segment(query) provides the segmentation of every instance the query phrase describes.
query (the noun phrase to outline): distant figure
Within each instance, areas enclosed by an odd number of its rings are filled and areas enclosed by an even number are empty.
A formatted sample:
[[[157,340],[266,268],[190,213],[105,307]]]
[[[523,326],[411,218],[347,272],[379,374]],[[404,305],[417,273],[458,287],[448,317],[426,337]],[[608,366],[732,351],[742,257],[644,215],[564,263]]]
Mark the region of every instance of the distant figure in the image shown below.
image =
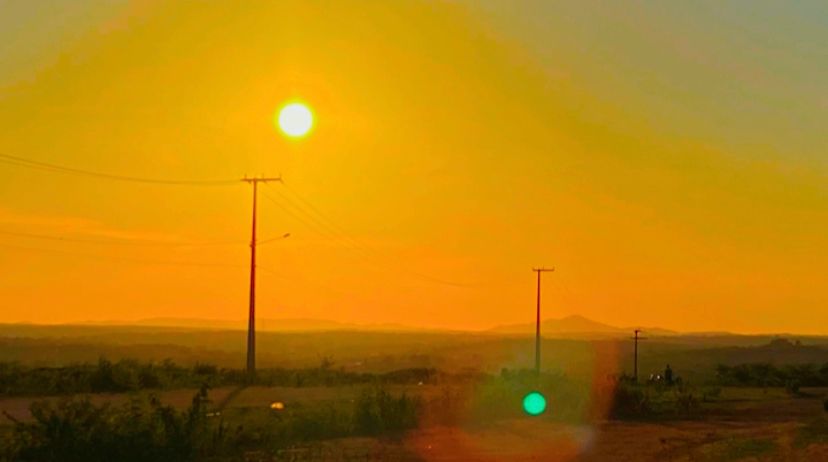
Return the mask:
[[[666,380],[667,385],[672,385],[673,383],[673,372],[669,364],[666,367],[664,374],[665,382]]]

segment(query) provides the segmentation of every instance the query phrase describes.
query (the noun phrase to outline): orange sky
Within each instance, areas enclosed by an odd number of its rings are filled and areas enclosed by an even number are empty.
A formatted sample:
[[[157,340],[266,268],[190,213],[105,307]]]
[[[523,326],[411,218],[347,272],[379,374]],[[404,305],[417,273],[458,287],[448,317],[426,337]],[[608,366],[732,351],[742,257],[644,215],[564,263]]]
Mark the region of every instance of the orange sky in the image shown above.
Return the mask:
[[[616,325],[654,325],[682,330],[781,331],[828,334],[828,285],[823,272],[828,256],[827,140],[821,123],[828,115],[824,20],[828,13],[818,2],[787,6],[764,0],[740,7],[712,2],[604,5],[597,1],[560,2],[436,1],[357,2],[353,1],[218,2],[88,1],[3,2],[0,13],[0,154],[113,174],[176,179],[233,179],[249,174],[283,174],[287,186],[265,187],[260,207],[260,234],[263,239],[290,232],[292,237],[260,246],[259,314],[268,318],[309,318],[473,329],[534,320],[534,264],[558,268],[546,279],[544,311],[549,318],[577,314]],[[245,318],[251,188],[243,183],[216,187],[150,185],[94,178],[0,164],[0,321],[60,322],[173,317]],[[274,110],[293,97],[311,104],[318,120],[312,135],[300,141],[284,139],[272,126]]]

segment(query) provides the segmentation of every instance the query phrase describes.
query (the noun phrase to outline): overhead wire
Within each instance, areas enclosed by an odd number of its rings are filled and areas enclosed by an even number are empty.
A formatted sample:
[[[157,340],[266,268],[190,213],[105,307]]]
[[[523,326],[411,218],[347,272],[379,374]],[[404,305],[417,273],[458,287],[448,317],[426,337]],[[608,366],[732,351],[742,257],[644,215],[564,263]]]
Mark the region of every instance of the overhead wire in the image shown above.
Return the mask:
[[[475,287],[475,284],[460,283],[435,277],[405,268],[392,267],[379,262],[387,256],[377,252],[349,235],[344,229],[337,225],[329,218],[285,183],[281,182],[285,189],[291,192],[296,199],[294,200],[281,193],[276,186],[267,185],[287,202],[320,226],[326,229],[329,234],[346,243],[350,248],[363,254],[368,262],[385,269],[391,269],[404,272],[415,278],[428,282],[442,285],[465,288]],[[270,198],[271,201],[276,201]]]
[[[340,242],[364,255],[368,261],[376,266],[388,268],[390,266],[379,263],[384,256],[352,237],[291,187],[285,187],[295,198],[292,199],[274,187],[266,183],[269,187],[293,207],[293,211],[265,193],[265,197],[291,216],[315,229],[326,237]],[[59,173],[72,174],[109,180],[162,185],[217,186],[239,183],[237,179],[207,180],[165,179],[142,177],[107,173],[77,168],[0,153],[0,162],[21,167]],[[402,271],[416,278],[433,283],[457,287],[471,287],[472,285],[450,281],[403,268]],[[36,238],[82,242],[88,240],[24,233],[18,234]],[[401,270],[395,267],[395,271]]]
[[[10,248],[32,251],[73,255],[92,258],[127,261],[139,263],[170,265],[192,266],[211,267],[221,267],[246,268],[248,265],[216,262],[178,261],[140,258],[110,255],[105,255],[61,249],[50,249],[26,246],[4,243],[0,243],[0,246]]]
[[[174,241],[156,240],[140,238],[111,238],[101,239],[69,236],[34,233],[0,230],[0,234],[20,237],[49,240],[71,242],[101,244],[130,245],[162,246],[177,247],[205,246],[220,245],[228,245],[241,244],[247,242],[242,240],[193,241]]]
[[[5,154],[0,154],[0,162],[12,165],[45,171],[78,175],[103,179],[139,183],[163,185],[188,186],[220,186],[238,183],[237,179],[198,180],[184,179],[164,179],[143,177],[115,174],[106,173],[71,167]]]

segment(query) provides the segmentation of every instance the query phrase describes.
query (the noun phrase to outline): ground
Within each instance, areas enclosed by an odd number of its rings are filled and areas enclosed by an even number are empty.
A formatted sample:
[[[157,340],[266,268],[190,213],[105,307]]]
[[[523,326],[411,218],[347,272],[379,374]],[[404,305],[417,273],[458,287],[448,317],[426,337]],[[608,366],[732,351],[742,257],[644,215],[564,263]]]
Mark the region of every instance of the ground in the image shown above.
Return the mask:
[[[556,422],[547,418],[518,418],[485,423],[466,422],[455,426],[429,425],[394,440],[379,440],[368,438],[339,439],[283,451],[278,455],[250,453],[249,460],[364,461],[370,460],[405,461],[595,461],[714,461],[727,460],[750,461],[828,461],[828,416],[823,407],[823,401],[828,395],[827,389],[805,389],[795,396],[780,389],[725,388],[714,402],[703,403],[700,411],[689,417],[663,416],[646,420],[602,420],[580,424]],[[222,388],[211,391],[214,404],[228,414],[266,407],[276,400],[289,405],[310,405],[315,402],[350,402],[358,392],[358,387],[311,387],[307,388],[251,387],[234,393],[233,388]],[[0,409],[17,419],[29,419],[28,406],[34,398],[0,399]],[[163,401],[185,407],[189,402],[193,390],[177,390],[160,393]],[[408,392],[426,396],[440,392],[436,386],[404,387]],[[122,401],[128,398],[124,395],[95,395],[94,401]]]

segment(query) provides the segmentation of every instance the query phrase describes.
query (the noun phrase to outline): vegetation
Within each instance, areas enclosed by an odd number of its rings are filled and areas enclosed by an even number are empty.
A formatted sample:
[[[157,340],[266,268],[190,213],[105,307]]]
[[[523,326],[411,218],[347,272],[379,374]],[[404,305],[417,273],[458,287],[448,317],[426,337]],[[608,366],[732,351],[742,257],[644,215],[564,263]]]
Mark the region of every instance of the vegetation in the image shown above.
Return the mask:
[[[233,369],[220,369],[213,365],[198,363],[191,367],[180,366],[168,360],[158,363],[136,361],[127,359],[113,362],[101,357],[97,364],[80,364],[62,367],[30,367],[15,363],[0,363],[0,396],[36,396],[110,392],[114,393],[156,389],[195,388],[205,385],[212,387],[227,385],[251,385],[304,387],[309,386],[334,386],[376,383],[398,384],[413,383],[430,383],[441,378],[434,369],[417,368],[398,370],[380,374],[357,373],[330,368],[330,361],[324,361],[321,367],[314,368],[292,369],[275,368],[258,371],[255,379],[251,380],[243,370]]]
[[[799,446],[806,446],[810,444],[828,444],[828,418],[824,417],[819,418],[811,421],[800,427],[795,439],[795,444]]]
[[[612,404],[610,408],[610,415],[615,418],[623,419],[638,418],[651,418],[669,415],[678,415],[686,418],[694,415],[700,410],[701,402],[710,400],[718,396],[721,390],[708,388],[700,390],[684,382],[678,382],[672,385],[661,382],[636,383],[629,377],[622,375],[615,384]]]
[[[522,401],[528,392],[537,391],[544,395],[547,401],[547,412],[536,418],[577,423],[584,422],[589,416],[592,396],[592,392],[588,382],[573,379],[561,373],[543,373],[538,377],[534,370],[517,370],[503,369],[499,375],[491,375],[479,374],[474,380],[463,383],[447,383],[443,385],[441,393],[430,396],[428,401],[424,403],[424,418],[428,424],[447,425],[464,424],[477,425],[502,419],[525,418]]]
[[[298,407],[287,413],[266,409],[245,410],[229,423],[217,412],[208,412],[208,396],[206,385],[193,398],[191,406],[183,412],[162,404],[155,397],[136,397],[122,406],[95,405],[86,398],[68,398],[55,404],[48,401],[36,402],[31,406],[33,422],[15,422],[13,430],[0,443],[0,462],[51,462],[172,461],[241,460],[246,452],[265,450],[273,453],[299,443],[351,436],[394,436],[417,426],[420,412],[420,402],[405,395],[394,396],[381,387],[368,387],[351,408],[338,408],[329,403],[309,408]]]
[[[768,363],[751,363],[732,366],[718,365],[716,372],[716,379],[722,386],[786,387],[790,392],[797,392],[800,387],[815,387],[828,386],[828,362],[820,367],[813,364],[789,365],[778,367]]]
[[[163,462],[204,460],[204,455],[214,453],[221,427],[209,428],[206,415],[207,393],[206,386],[194,396],[191,407],[181,413],[153,398],[142,399],[136,398],[119,408],[105,404],[98,407],[85,398],[65,400],[55,405],[46,401],[33,403],[31,410],[34,421],[30,423],[16,422],[14,430],[3,444],[4,452],[0,457],[10,461],[52,462],[141,461],[151,460]]]
[[[191,368],[180,367],[169,361],[158,363],[143,363],[133,360],[122,360],[114,363],[102,357],[96,365],[82,364],[63,367],[29,367],[16,363],[0,363],[0,395],[14,396],[19,395],[57,395],[83,393],[120,392],[148,389],[181,388],[187,387],[196,388],[203,384],[218,385],[224,380],[221,373],[213,366],[198,364]]]
[[[777,446],[776,442],[767,438],[731,438],[715,442],[703,448],[701,460],[718,461],[733,461],[738,460],[753,459],[768,455],[776,450]]]

